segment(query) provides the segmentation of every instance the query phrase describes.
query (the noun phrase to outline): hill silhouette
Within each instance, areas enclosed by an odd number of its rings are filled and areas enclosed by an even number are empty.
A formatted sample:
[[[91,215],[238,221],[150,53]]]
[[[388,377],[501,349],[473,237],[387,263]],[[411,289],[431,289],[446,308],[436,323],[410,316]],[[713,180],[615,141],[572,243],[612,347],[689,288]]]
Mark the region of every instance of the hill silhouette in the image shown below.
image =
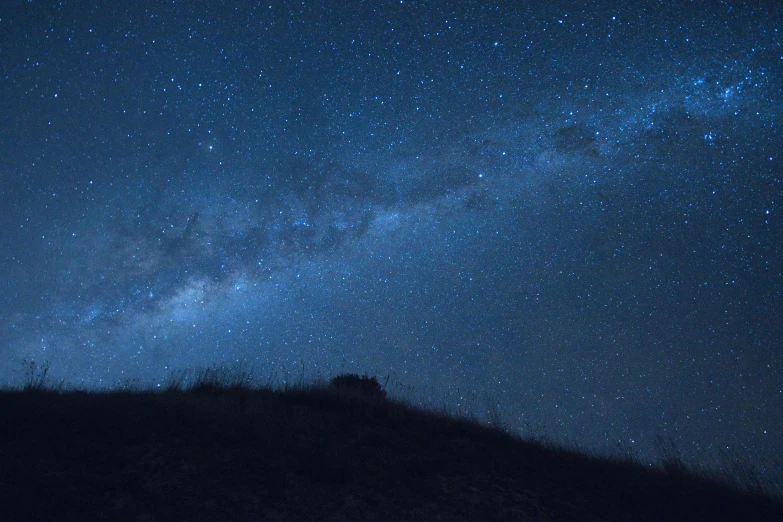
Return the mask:
[[[674,461],[658,469],[631,461],[596,457],[513,437],[504,431],[386,399],[374,378],[347,377],[358,385],[318,383],[281,390],[251,386],[222,372],[202,372],[195,385],[187,388],[176,378],[164,391],[83,392],[48,389],[41,380],[30,380],[24,389],[0,391],[0,521],[131,521],[436,520],[452,521],[511,520],[649,521],[656,520],[783,520],[783,502],[752,488],[741,488],[690,472]]]

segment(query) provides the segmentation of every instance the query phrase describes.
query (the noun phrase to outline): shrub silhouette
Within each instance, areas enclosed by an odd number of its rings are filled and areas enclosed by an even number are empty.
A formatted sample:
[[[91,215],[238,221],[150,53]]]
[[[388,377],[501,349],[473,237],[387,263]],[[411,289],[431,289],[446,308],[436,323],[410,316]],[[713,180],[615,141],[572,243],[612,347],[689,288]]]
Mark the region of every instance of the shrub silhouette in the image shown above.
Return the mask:
[[[375,377],[361,376],[354,374],[342,374],[331,379],[329,386],[331,389],[343,392],[348,392],[370,398],[379,399],[385,399],[387,394]]]

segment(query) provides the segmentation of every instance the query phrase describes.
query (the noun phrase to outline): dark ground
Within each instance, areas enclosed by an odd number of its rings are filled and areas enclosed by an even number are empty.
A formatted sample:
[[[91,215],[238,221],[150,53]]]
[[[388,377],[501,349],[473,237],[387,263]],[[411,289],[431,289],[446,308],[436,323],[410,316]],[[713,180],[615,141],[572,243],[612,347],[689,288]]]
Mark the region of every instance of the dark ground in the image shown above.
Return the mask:
[[[7,391],[0,393],[0,517],[2,521],[89,521],[376,520],[402,521],[415,520],[625,520],[783,520],[783,503],[753,491],[743,491],[691,474],[674,464],[665,472],[633,463],[596,458],[517,439],[471,422],[419,411],[397,403],[316,389],[281,392],[241,389],[160,393],[99,393],[36,391]]]

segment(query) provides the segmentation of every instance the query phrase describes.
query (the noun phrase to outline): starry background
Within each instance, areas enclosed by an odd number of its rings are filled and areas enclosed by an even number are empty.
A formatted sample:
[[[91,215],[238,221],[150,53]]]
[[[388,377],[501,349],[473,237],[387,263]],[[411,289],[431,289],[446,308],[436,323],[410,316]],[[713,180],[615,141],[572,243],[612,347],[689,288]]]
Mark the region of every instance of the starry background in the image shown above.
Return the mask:
[[[417,402],[485,415],[496,407],[507,425],[604,452],[622,447],[653,458],[656,434],[675,442],[686,460],[705,462],[724,450],[772,473],[783,448],[783,295],[783,33],[782,8],[747,6],[753,2],[453,2],[382,1],[376,2],[98,2],[8,1],[0,6],[0,223],[4,248],[0,253],[0,382],[19,382],[23,360],[51,361],[51,378],[82,386],[110,386],[133,378],[154,385],[174,369],[243,362],[269,373],[300,369],[324,376],[349,371],[387,376]]]

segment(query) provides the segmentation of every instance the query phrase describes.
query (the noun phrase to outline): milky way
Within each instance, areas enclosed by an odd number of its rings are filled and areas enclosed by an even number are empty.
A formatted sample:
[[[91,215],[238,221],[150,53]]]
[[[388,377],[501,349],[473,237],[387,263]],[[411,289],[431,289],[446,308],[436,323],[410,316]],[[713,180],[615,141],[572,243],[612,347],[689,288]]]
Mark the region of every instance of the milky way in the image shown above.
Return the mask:
[[[773,459],[783,451],[782,333],[783,65],[783,13],[724,2],[610,5],[555,2],[542,7],[460,2],[453,10],[423,2],[212,4],[208,7],[158,3],[6,2],[0,10],[1,221],[4,239],[0,309],[0,379],[19,383],[23,360],[50,361],[52,378],[81,386],[111,386],[134,379],[154,386],[174,369],[243,362],[270,373],[301,369],[321,377],[347,371],[390,377],[391,394],[484,417],[496,408],[510,429],[540,433],[598,451],[628,450],[653,458],[656,435],[675,442],[687,460],[705,462],[724,451],[777,474]]]

